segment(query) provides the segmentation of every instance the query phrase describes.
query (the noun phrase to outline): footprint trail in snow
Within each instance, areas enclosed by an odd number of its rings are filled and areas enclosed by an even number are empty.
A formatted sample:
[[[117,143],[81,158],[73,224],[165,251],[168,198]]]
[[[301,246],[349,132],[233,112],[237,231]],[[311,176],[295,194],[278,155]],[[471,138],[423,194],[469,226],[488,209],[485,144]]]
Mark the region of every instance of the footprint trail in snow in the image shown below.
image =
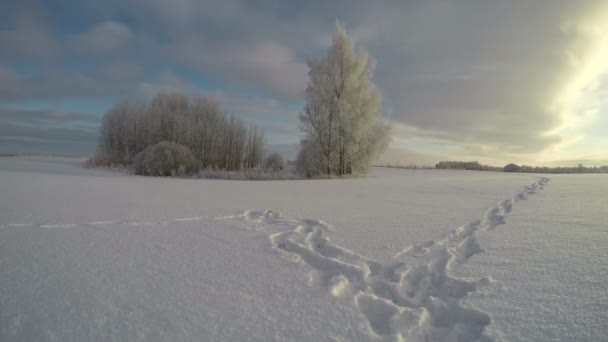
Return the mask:
[[[483,339],[484,328],[492,322],[490,316],[483,311],[463,306],[460,300],[480,287],[493,282],[489,277],[474,279],[462,279],[450,275],[450,270],[466,262],[473,256],[483,251],[477,239],[479,233],[492,230],[506,222],[505,217],[512,209],[514,204],[541,190],[550,179],[542,177],[538,182],[525,187],[512,198],[499,202],[496,206],[489,209],[481,219],[455,229],[436,241],[425,241],[405,248],[394,256],[391,262],[381,263],[334,244],[329,239],[330,226],[321,221],[308,219],[288,219],[277,212],[248,210],[237,215],[217,219],[240,219],[247,228],[268,232],[271,245],[282,254],[288,255],[310,267],[309,285],[326,287],[333,296],[353,298],[355,306],[367,320],[371,331],[378,339],[401,341],[467,341]]]
[[[514,204],[543,189],[549,179],[543,177],[540,181],[525,187],[512,198],[502,201],[488,210],[482,218],[453,230],[440,239],[420,242],[405,248],[394,256],[390,263],[382,263],[331,243],[328,237],[331,227],[322,221],[307,219],[289,219],[274,211],[258,211],[250,210],[234,216],[216,217],[212,219],[236,219],[243,222],[245,228],[268,232],[271,246],[283,254],[289,255],[310,267],[309,285],[327,287],[333,296],[352,298],[356,307],[367,320],[371,331],[378,339],[402,341],[469,341],[483,338],[483,330],[491,321],[490,316],[483,311],[463,306],[459,300],[480,287],[493,281],[488,277],[473,279],[461,279],[448,274],[453,268],[465,263],[473,256],[484,251],[476,238],[480,232],[489,231],[506,222],[505,217],[512,209]],[[51,229],[114,225],[137,226],[177,224],[211,219],[203,216],[176,218],[165,221],[129,221],[121,220],[55,224],[11,223],[0,225],[0,229],[33,227]]]

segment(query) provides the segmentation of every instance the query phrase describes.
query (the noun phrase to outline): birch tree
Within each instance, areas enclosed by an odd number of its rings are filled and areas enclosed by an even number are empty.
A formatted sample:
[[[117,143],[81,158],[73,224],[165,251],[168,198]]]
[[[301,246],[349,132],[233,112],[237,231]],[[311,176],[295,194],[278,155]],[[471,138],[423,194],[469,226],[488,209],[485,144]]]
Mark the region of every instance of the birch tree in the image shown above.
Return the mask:
[[[301,152],[298,157],[303,159],[296,165],[305,165],[307,170],[300,170],[310,176],[321,174],[334,175],[360,174],[365,173],[376,158],[384,151],[388,144],[390,126],[380,123],[380,108],[381,98],[371,81],[373,64],[364,50],[356,51],[343,26],[337,22],[331,46],[326,55],[321,59],[309,62],[309,82],[306,91],[306,104],[304,112],[300,114],[300,127],[305,136]]]

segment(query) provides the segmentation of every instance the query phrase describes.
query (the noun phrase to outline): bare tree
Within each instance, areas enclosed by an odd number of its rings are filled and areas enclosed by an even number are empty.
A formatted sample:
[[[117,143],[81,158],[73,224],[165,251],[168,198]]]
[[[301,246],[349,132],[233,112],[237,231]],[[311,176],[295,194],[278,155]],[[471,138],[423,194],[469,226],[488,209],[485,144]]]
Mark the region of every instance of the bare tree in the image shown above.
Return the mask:
[[[245,166],[248,168],[256,168],[260,166],[262,162],[263,151],[264,143],[264,135],[262,131],[257,128],[257,126],[250,126],[247,135],[247,142],[245,156]]]

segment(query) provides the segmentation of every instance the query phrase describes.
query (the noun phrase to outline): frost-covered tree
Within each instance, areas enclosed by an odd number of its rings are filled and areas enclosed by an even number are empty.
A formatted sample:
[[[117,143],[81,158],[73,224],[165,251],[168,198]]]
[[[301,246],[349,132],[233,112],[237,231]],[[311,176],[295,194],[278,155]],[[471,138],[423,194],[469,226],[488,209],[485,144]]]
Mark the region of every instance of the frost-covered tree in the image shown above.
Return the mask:
[[[262,131],[255,126],[250,126],[250,127],[247,133],[247,142],[245,148],[245,153],[244,166],[247,168],[256,168],[260,166],[262,162],[263,153],[264,145],[264,136]]]
[[[227,115],[219,109],[219,105],[214,101],[201,97],[192,100],[178,93],[159,93],[150,102],[141,104],[125,102],[120,102],[106,112],[102,120],[98,150],[96,158],[97,162],[109,164],[131,164],[137,154],[148,147],[163,142],[172,142],[186,147],[200,162],[201,167],[205,168],[229,170],[238,170],[242,168],[253,168],[261,166],[264,141],[263,131],[253,126],[247,127],[241,119]]]
[[[285,161],[282,156],[278,153],[274,152],[267,156],[264,162],[264,168],[267,170],[274,171],[276,172],[281,171],[285,169]]]
[[[332,44],[327,53],[322,59],[309,62],[309,82],[306,91],[306,106],[304,112],[300,114],[300,125],[305,137],[297,164],[307,176],[312,176],[320,174],[333,175],[357,174],[366,172],[374,160],[384,151],[388,144],[390,127],[380,122],[380,110],[381,98],[371,81],[373,65],[365,51],[356,51],[343,26],[337,22]]]

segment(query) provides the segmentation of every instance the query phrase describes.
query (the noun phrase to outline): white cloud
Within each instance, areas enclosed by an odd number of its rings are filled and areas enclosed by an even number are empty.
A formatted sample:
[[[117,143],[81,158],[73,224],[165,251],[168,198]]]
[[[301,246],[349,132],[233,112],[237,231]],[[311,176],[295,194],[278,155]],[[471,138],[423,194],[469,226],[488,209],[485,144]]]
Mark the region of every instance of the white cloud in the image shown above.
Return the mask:
[[[72,37],[71,42],[73,47],[80,51],[94,53],[107,52],[118,48],[125,45],[130,40],[133,38],[133,34],[129,28],[122,23],[111,21],[105,21],[92,27],[87,31]]]
[[[275,42],[267,41],[263,41],[247,47],[234,47],[230,48],[226,51],[228,54],[225,58],[233,62],[233,66],[239,71],[247,74],[281,92],[293,97],[302,96],[307,82],[307,78],[308,68],[306,64],[297,60],[293,51],[289,48]]]
[[[293,50],[286,46],[273,41],[263,41],[251,43],[245,42],[219,42],[192,36],[181,39],[172,43],[164,48],[165,56],[175,59],[179,64],[192,66],[201,73],[209,74],[234,84],[256,89],[261,92],[271,92],[289,98],[302,98],[306,86],[308,66],[297,58]]]

